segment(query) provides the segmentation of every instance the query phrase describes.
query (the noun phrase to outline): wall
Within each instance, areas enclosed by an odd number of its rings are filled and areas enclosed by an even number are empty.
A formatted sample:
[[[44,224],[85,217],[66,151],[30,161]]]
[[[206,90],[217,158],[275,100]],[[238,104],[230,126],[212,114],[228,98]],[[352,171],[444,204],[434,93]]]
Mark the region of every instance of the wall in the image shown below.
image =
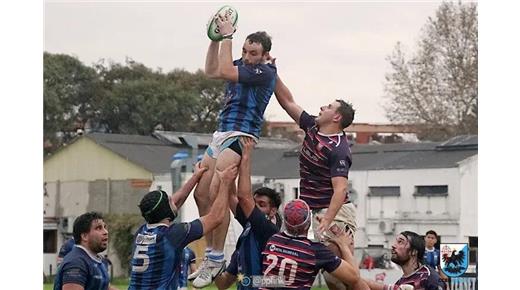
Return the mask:
[[[146,170],[142,168],[98,144],[89,138],[84,136],[75,142],[61,149],[52,156],[44,161],[44,181],[50,182],[60,180],[64,181],[93,180],[109,178],[113,180],[118,180],[131,178],[152,179],[152,174]]]
[[[355,242],[357,246],[382,245],[388,248],[395,238],[395,234],[405,230],[411,230],[423,235],[429,229],[435,229],[442,237],[442,242],[467,242],[467,236],[477,236],[477,156],[475,155],[462,162],[459,168],[420,169],[351,171],[348,177],[357,196],[356,200],[358,231]],[[415,185],[448,185],[448,195],[444,197],[436,197],[414,196]],[[400,197],[371,197],[367,196],[370,186],[400,186]],[[298,179],[276,179],[270,181],[269,185],[282,184],[286,190],[298,185]],[[380,230],[379,225],[381,221],[388,221],[387,225],[393,226],[393,230],[386,234]],[[289,200],[287,194],[285,202]]]
[[[478,236],[478,154],[465,160],[460,163],[459,172],[461,179],[461,210],[460,221],[461,225],[460,238],[472,236]]]

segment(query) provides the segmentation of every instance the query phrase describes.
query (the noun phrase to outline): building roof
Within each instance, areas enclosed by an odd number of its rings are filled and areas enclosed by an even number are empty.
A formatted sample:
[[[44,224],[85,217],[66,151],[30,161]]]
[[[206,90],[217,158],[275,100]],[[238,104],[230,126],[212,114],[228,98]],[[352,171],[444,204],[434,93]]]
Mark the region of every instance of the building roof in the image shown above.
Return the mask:
[[[404,143],[392,144],[371,145],[367,144],[356,144],[352,146],[353,163],[351,171],[377,170],[410,169],[452,168],[457,167],[459,162],[471,156],[478,154],[478,136],[457,136],[445,142]],[[299,178],[299,147],[289,150],[255,150],[253,155],[252,174],[263,176],[267,178]]]
[[[170,171],[170,165],[174,154],[180,151],[190,149],[186,145],[180,144],[173,145],[150,136],[117,134],[91,133],[84,136],[100,145],[110,150],[124,158],[138,165],[155,174],[166,173]]]
[[[350,171],[373,170],[410,169],[450,168],[457,167],[459,162],[471,156],[478,154],[478,135],[458,136],[444,142],[402,143],[373,145],[369,144],[356,144],[352,145],[353,165]],[[156,131],[153,136],[95,133],[84,135],[100,145],[155,174],[168,173],[173,155],[181,151],[189,151],[189,136],[198,137],[198,154],[203,154],[206,146],[210,139],[212,134],[205,134],[178,132]],[[299,178],[299,156],[300,144],[285,139],[271,138],[261,138],[257,148],[253,151],[252,162],[252,175],[261,176],[268,178],[283,178],[288,179]]]
[[[178,145],[182,144],[186,144],[190,142],[190,138],[197,141],[199,148],[206,148],[212,138],[212,134],[202,133],[183,132],[169,131],[160,131],[156,130],[152,135],[158,138],[172,143]],[[256,147],[257,148],[281,149],[285,149],[293,147],[298,146],[298,143],[285,138],[279,138],[261,137]]]

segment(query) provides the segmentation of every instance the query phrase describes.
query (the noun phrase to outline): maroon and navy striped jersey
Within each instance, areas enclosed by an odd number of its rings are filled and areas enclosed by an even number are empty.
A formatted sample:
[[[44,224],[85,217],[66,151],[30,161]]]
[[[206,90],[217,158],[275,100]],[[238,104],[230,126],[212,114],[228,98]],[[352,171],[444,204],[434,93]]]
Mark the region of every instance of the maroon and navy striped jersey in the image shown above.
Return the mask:
[[[406,285],[406,284],[414,286],[414,290],[441,290],[445,289],[444,283],[440,278],[439,274],[428,266],[423,265],[410,275],[401,277],[395,284],[385,285],[384,290],[398,290],[400,285]]]
[[[304,237],[294,237],[282,232],[272,236],[267,243],[265,249],[262,253],[263,259],[263,271],[264,277],[275,276],[283,277],[283,287],[270,287],[267,285],[261,289],[310,289],[319,271],[323,269],[328,272],[332,272],[338,268],[342,260],[338,257],[323,244],[318,242],[314,242]]]
[[[352,163],[352,158],[349,143],[346,134],[342,132],[338,134],[328,135],[321,134],[315,122],[315,117],[309,115],[307,112],[303,111],[300,117],[299,125],[305,132],[305,136],[301,150],[299,159],[300,163],[300,198],[307,202],[311,209],[315,209],[328,208],[333,194],[333,190],[331,178],[341,176],[348,178],[348,173]],[[345,201],[348,202],[348,191]]]

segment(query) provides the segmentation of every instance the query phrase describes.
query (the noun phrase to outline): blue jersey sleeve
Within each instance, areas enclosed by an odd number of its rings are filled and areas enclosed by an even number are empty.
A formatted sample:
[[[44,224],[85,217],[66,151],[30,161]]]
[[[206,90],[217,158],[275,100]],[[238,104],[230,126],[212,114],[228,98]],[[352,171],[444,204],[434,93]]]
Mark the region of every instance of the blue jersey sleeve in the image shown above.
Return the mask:
[[[62,285],[71,283],[81,285],[85,287],[87,283],[89,273],[88,272],[88,266],[80,259],[74,259],[62,265],[61,272],[62,270]]]
[[[188,223],[180,223],[172,225],[168,230],[167,236],[169,240],[174,246],[179,248],[183,248],[193,241],[201,238],[203,233],[203,227],[201,221],[198,219]]]
[[[310,115],[305,111],[304,110],[300,116],[299,123],[300,128],[306,131],[316,125],[315,120],[315,116],[312,116]]]
[[[239,275],[238,274],[238,250],[235,250],[232,255],[228,266],[225,271],[235,276]]]
[[[318,270],[323,268],[326,271],[330,273],[337,269],[341,263],[342,260],[338,257],[330,250],[326,246],[321,243],[313,243],[313,247],[315,248],[316,254],[315,252],[316,260],[316,266]]]
[[[339,176],[348,177],[349,170],[352,162],[347,150],[341,147],[337,147],[332,150],[330,155],[329,160],[330,173],[331,177],[337,177]]]
[[[270,84],[276,76],[276,67],[272,65],[268,64],[246,65],[239,65],[237,66],[238,70],[238,82],[243,84],[259,86],[265,85],[266,86]]]
[[[262,250],[265,246],[268,239],[273,235],[278,232],[277,226],[270,221],[267,217],[256,205],[248,219],[251,224],[251,229],[256,239],[259,243]]]
[[[247,218],[241,208],[240,205],[237,205],[236,209],[235,218],[241,225],[244,229],[247,223]]]

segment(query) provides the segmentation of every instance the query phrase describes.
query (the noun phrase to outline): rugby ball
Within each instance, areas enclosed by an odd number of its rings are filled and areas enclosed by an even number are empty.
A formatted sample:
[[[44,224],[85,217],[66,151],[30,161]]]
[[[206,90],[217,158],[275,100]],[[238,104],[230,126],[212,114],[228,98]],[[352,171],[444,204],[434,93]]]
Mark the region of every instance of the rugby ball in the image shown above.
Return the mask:
[[[214,41],[219,41],[223,39],[223,38],[216,23],[216,17],[214,16],[221,15],[226,15],[230,16],[233,27],[237,28],[236,27],[238,20],[238,14],[236,9],[228,5],[221,7],[217,12],[218,13],[213,14],[209,20],[207,26],[207,34],[210,39]]]

